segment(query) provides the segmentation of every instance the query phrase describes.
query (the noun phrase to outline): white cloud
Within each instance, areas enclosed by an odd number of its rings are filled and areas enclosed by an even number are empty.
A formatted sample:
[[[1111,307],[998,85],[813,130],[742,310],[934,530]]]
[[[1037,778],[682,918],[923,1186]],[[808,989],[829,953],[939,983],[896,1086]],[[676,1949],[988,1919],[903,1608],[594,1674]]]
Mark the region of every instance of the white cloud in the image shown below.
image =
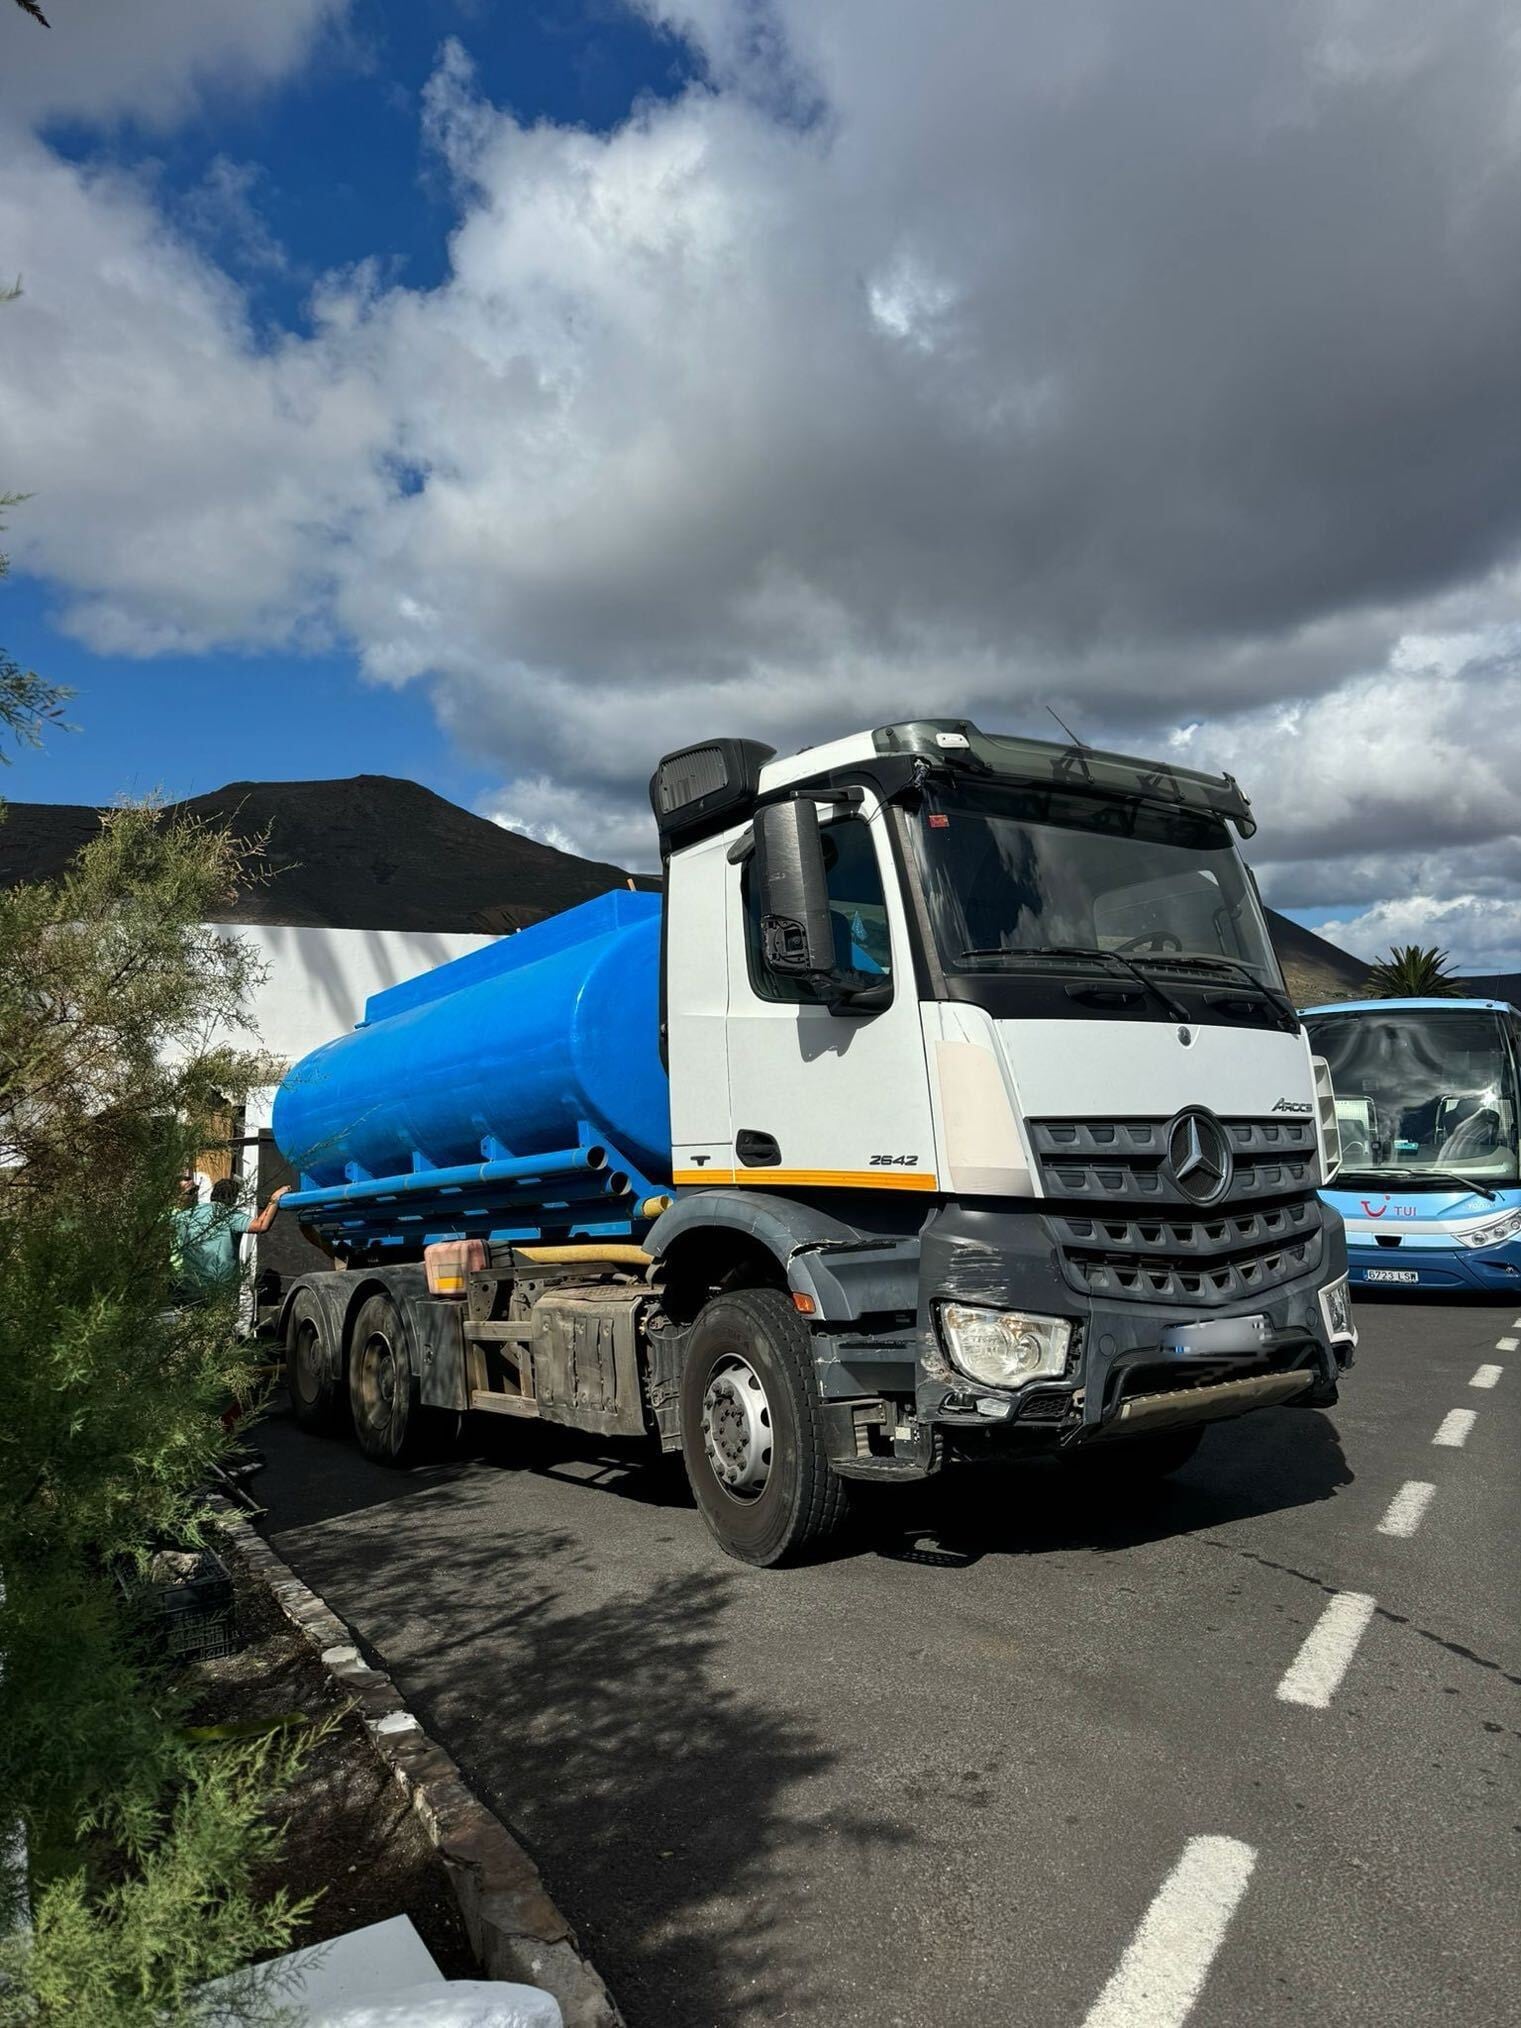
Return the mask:
[[[233,285],[160,220],[143,185],[118,176],[89,176],[31,140],[0,134],[0,242],[26,279],[23,298],[0,313],[7,368],[0,390],[0,444],[8,486],[33,494],[13,553],[19,566],[42,569],[65,591],[67,623],[89,646],[112,653],[190,652],[219,645],[271,646],[328,628],[334,555],[385,490],[377,461],[393,430],[382,388],[335,353],[326,335],[260,350]]]
[[[1521,583],[1521,314],[1510,242],[1520,191],[1508,7],[1474,0],[1441,13],[1340,1],[1068,5],[818,0],[644,2],[701,45],[707,81],[603,134],[516,122],[478,99],[464,54],[449,47],[427,96],[426,128],[458,191],[449,277],[432,292],[393,287],[368,268],[324,278],[312,336],[260,342],[237,289],[127,181],[86,177],[22,136],[0,144],[0,255],[26,274],[29,295],[0,321],[0,470],[38,495],[13,533],[16,562],[55,581],[68,625],[94,646],[129,652],[348,640],[376,682],[426,681],[471,751],[499,758],[506,786],[492,808],[560,843],[648,863],[644,781],[660,751],[713,730],[762,736],[784,750],[864,721],[946,712],[1039,731],[1049,700],[1087,737],[1233,767],[1257,802],[1270,895],[1354,907],[1418,890],[1485,901],[1517,868]],[[323,10],[275,7],[291,50]],[[166,111],[208,70],[179,61]]]
[[[516,779],[486,805],[483,812],[505,828],[527,835],[558,849],[642,871],[655,871],[658,861],[647,811],[630,810],[621,799],[615,803],[540,775]]]
[[[289,258],[260,213],[257,199],[265,179],[261,166],[218,155],[213,159],[200,183],[187,193],[180,211],[190,236],[213,251],[219,242],[228,248],[229,264],[239,269],[284,273],[289,270]]]
[[[344,17],[350,0],[194,0],[60,0],[45,9],[51,26],[46,30],[8,9],[0,42],[0,117],[35,126],[57,117],[97,120],[128,118],[159,126],[184,114],[207,89],[249,92],[281,79],[307,57],[320,30]]]
[[[1169,742],[1177,757],[1237,774],[1259,807],[1258,855],[1273,866],[1495,844],[1521,829],[1521,627],[1497,627],[1480,639],[1400,637],[1380,671],[1353,677],[1323,694],[1241,713],[1224,723],[1195,723]]]
[[[1447,949],[1458,970],[1488,973],[1521,971],[1521,898],[1446,897],[1440,894],[1417,893],[1398,899],[1385,900],[1356,916],[1328,920],[1319,926],[1318,933],[1355,952],[1386,956],[1391,945],[1413,943]]]

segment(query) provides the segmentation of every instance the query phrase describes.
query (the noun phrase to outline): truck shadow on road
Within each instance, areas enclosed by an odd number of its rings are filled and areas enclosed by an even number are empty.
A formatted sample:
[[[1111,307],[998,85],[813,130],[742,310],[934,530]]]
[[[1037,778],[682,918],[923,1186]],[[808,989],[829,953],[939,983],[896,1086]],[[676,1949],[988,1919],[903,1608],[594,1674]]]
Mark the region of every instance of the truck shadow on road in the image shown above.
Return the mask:
[[[1210,1429],[1193,1461],[1174,1475],[1138,1486],[1108,1477],[1099,1452],[1082,1459],[983,1465],[940,1477],[863,1517],[863,1545],[880,1556],[950,1568],[970,1566],[988,1555],[1031,1555],[1076,1549],[1115,1553],[1160,1539],[1196,1533],[1225,1523],[1329,1500],[1355,1479],[1334,1424],[1326,1415],[1306,1410],[1269,1410]]]
[[[1110,1479],[1101,1452],[1079,1459],[1013,1458],[950,1470],[918,1487],[863,1491],[848,1537],[828,1550],[831,1559],[867,1554],[942,1568],[968,1567],[988,1555],[1031,1555],[1083,1548],[1107,1553],[1333,1498],[1355,1478],[1332,1419],[1314,1410],[1278,1409],[1215,1425],[1192,1461],[1173,1476],[1138,1485]],[[646,1446],[608,1444],[556,1429],[471,1430],[462,1447],[403,1475],[373,1466],[345,1445],[322,1444],[277,1421],[260,1433],[270,1453],[281,1528],[299,1528],[400,1501],[411,1502],[470,1479],[482,1469],[530,1472],[587,1495],[600,1494],[637,1507],[678,1511],[698,1542],[707,1543],[677,1458],[655,1458]],[[323,1460],[320,1473],[301,1466],[315,1455]]]
[[[635,2028],[861,2017],[848,1959],[820,1946],[819,1909],[835,1900],[841,1868],[869,1881],[894,1875],[893,1855],[924,1840],[910,1816],[872,1814],[851,1758],[790,1699],[768,1698],[735,1662],[754,1633],[756,1603],[774,1595],[804,1613],[833,1596],[830,1571],[760,1574],[727,1563],[708,1539],[677,1471],[587,1440],[544,1431],[474,1440],[466,1456],[399,1475],[275,1422],[267,1427],[267,1497],[276,1547],[385,1660],[417,1715],[526,1844]],[[1049,1463],[1005,1464],[950,1473],[920,1488],[866,1501],[842,1558],[883,1558],[956,1570],[984,1561],[1079,1549],[1107,1553],[1333,1497],[1353,1479],[1332,1421],[1317,1412],[1270,1411],[1215,1429],[1183,1472],[1142,1492],[1105,1489],[1102,1473]],[[924,1572],[925,1603],[941,1577]]]
[[[504,1526],[499,1483],[479,1472],[468,1482],[431,1483],[426,1497],[354,1508],[342,1517],[277,1534],[277,1548],[383,1656],[427,1730],[447,1745],[474,1786],[526,1844],[634,2028],[830,2017],[837,2007],[826,1966],[805,1949],[810,1902],[828,1868],[871,1865],[871,1854],[911,1842],[912,1830],[847,1804],[826,1808],[812,1799],[839,1755],[806,1722],[735,1681],[724,1622],[749,1577],[677,1532],[700,1525],[685,1515],[671,1517],[671,1551],[617,1566],[570,1529]]]
[[[551,1426],[503,1426],[487,1416],[470,1420],[457,1437],[442,1431],[413,1466],[401,1471],[370,1462],[344,1437],[328,1438],[299,1430],[281,1398],[248,1431],[269,1462],[267,1475],[256,1480],[252,1490],[279,1510],[275,1526],[294,1530],[380,1506],[415,1500],[470,1478],[482,1468],[532,1471],[596,1490],[611,1491],[637,1505],[687,1507],[692,1505],[678,1459],[660,1459],[648,1445],[606,1441]]]

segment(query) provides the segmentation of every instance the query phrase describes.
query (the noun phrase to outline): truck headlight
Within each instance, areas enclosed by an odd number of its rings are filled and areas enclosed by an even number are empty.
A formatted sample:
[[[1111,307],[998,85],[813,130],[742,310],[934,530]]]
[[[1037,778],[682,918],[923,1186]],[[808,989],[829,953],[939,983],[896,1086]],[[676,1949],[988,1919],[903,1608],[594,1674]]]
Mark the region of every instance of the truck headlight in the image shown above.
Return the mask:
[[[1065,1369],[1073,1328],[1068,1320],[952,1303],[942,1304],[939,1315],[946,1346],[955,1365],[969,1377],[985,1385],[1012,1387],[1034,1378],[1059,1376]]]
[[[1454,1230],[1453,1237],[1466,1247],[1481,1248],[1499,1244],[1521,1232],[1521,1209],[1514,1209],[1464,1229]]]
[[[1357,1333],[1353,1319],[1348,1277],[1344,1275],[1320,1290],[1320,1303],[1327,1334],[1331,1340],[1349,1339],[1356,1343]]]

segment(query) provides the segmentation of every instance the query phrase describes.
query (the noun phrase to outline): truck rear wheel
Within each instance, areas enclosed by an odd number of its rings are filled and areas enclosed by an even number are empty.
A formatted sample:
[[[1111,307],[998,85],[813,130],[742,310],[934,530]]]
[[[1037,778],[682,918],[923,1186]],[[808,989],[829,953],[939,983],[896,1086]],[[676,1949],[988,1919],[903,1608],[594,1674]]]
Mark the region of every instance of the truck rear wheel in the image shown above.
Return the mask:
[[[316,1433],[333,1434],[341,1427],[345,1412],[340,1351],[332,1341],[332,1329],[326,1312],[315,1296],[304,1290],[296,1294],[286,1326],[286,1379],[294,1417],[300,1427]]]
[[[349,1363],[349,1395],[356,1439],[363,1454],[378,1462],[395,1465],[407,1463],[416,1448],[422,1416],[405,1334],[395,1303],[385,1294],[374,1294],[360,1307],[351,1329]]]
[[[811,1338],[785,1293],[763,1289],[722,1293],[703,1307],[693,1328],[682,1379],[682,1442],[687,1476],[702,1516],[720,1545],[732,1556],[754,1565],[773,1566],[795,1558],[837,1533],[846,1518],[850,1490],[828,1468]]]

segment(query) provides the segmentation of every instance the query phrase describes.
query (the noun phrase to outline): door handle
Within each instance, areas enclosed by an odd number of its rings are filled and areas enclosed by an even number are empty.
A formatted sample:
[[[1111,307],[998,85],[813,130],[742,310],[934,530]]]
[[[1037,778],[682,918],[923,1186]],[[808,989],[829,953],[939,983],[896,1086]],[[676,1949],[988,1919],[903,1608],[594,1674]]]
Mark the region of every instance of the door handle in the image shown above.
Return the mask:
[[[768,1133],[746,1128],[737,1131],[735,1144],[737,1159],[744,1166],[779,1166],[781,1159],[778,1141]]]

